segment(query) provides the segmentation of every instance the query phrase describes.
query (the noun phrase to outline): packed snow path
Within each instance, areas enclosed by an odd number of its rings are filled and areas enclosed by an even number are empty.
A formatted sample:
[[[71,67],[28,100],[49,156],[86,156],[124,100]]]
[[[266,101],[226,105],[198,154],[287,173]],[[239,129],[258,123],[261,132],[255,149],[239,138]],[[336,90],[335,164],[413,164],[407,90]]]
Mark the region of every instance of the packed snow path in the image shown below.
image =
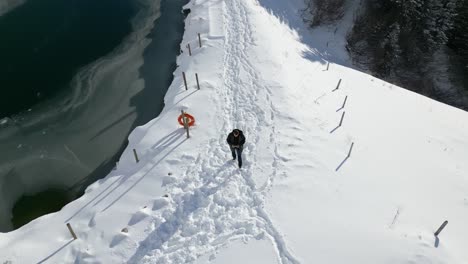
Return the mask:
[[[188,168],[182,177],[168,187],[168,191],[172,196],[171,202],[152,223],[153,230],[140,245],[139,249],[130,259],[129,263],[181,263],[194,260],[203,253],[208,253],[234,239],[247,239],[268,236],[273,240],[282,263],[299,263],[290,253],[283,239],[272,223],[263,208],[265,190],[276,175],[274,171],[280,158],[274,157],[271,162],[272,171],[258,177],[266,181],[258,187],[253,179],[260,172],[257,168],[257,152],[276,148],[274,122],[275,112],[270,101],[271,91],[264,85],[265,81],[260,78],[246,53],[255,43],[244,1],[240,0],[225,1],[223,13],[225,30],[223,68],[224,85],[216,89],[223,104],[216,112],[220,114],[220,131],[231,131],[234,127],[243,130],[247,138],[244,148],[244,166],[241,170],[237,168],[237,162],[229,160],[231,155],[227,151],[226,134],[221,133],[218,139],[211,140]],[[261,105],[271,105],[262,109]]]

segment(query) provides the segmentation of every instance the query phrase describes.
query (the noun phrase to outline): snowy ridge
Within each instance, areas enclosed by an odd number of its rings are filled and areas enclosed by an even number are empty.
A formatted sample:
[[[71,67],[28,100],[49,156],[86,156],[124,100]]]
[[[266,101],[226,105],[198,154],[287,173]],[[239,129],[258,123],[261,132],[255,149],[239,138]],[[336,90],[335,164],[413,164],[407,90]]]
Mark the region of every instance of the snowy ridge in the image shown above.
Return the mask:
[[[135,255],[130,259],[130,263],[151,262],[156,259],[177,263],[195,259],[202,253],[208,253],[234,239],[260,238],[266,235],[272,238],[277,248],[277,252],[284,263],[299,263],[288,251],[284,241],[263,209],[263,193],[257,191],[250,164],[255,164],[256,160],[246,162],[247,170],[239,171],[230,161],[226,161],[226,136],[223,132],[217,139],[211,139],[207,147],[195,159],[180,179],[175,179],[173,183],[167,185],[168,193],[177,193],[177,189],[184,191],[173,197],[174,206],[162,213],[163,218],[162,222],[141,244]],[[262,109],[256,101],[263,98],[257,91],[263,91],[264,100],[268,102],[271,91],[264,87],[254,68],[243,51],[251,45],[253,35],[243,1],[229,1],[210,8],[210,19],[214,20],[212,10],[217,10],[219,14],[224,14],[225,27],[223,31],[225,36],[224,46],[222,88],[217,90],[220,101],[224,103],[218,113],[223,113],[221,131],[229,131],[236,127],[242,128],[247,135],[257,135],[245,145],[245,155],[255,157],[252,153],[257,153],[256,147],[265,145],[260,139],[265,126],[270,126],[274,117],[274,109]],[[220,36],[221,32],[218,28],[214,30],[210,22],[210,36]],[[274,129],[271,129],[268,144],[274,144]],[[232,28],[232,24],[238,24],[239,28]],[[274,173],[268,177],[275,177]],[[188,245],[181,248],[181,244]],[[176,244],[171,247],[166,245]]]
[[[63,208],[60,212],[39,218],[16,231],[0,235],[0,262],[27,263],[273,263],[448,263],[467,263],[468,226],[468,165],[468,114],[332,62],[327,71],[327,60],[346,62],[342,46],[346,25],[339,25],[337,35],[334,27],[309,31],[299,16],[302,0],[279,1],[275,0],[193,0],[186,7],[192,10],[186,21],[186,30],[174,80],[165,98],[166,107],[159,117],[132,132],[129,145],[115,170],[106,178],[90,186],[84,196]],[[247,139],[243,152],[244,166],[240,171],[231,159],[225,136],[234,128],[243,130]],[[196,123],[188,140],[176,120],[182,108],[195,117]],[[445,219],[450,222],[436,241],[433,232]],[[72,242],[65,226],[68,221],[80,238]],[[195,90],[195,72],[199,74],[201,90]],[[186,73],[189,89],[185,90],[181,72]],[[202,47],[198,47],[197,32],[202,34]],[[133,149],[137,151],[140,163],[134,162]],[[184,49],[188,43],[192,48],[192,56]],[[350,157],[346,158],[352,142],[354,147]],[[344,113],[342,125],[338,126]]]

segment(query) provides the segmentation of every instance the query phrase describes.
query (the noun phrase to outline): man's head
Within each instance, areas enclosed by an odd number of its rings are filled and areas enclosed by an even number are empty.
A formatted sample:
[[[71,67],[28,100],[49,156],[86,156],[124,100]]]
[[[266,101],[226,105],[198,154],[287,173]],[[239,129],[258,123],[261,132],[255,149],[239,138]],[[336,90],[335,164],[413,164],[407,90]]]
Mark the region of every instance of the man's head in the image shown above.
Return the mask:
[[[234,129],[233,131],[233,135],[236,137],[240,136],[239,135],[239,130],[238,129]]]

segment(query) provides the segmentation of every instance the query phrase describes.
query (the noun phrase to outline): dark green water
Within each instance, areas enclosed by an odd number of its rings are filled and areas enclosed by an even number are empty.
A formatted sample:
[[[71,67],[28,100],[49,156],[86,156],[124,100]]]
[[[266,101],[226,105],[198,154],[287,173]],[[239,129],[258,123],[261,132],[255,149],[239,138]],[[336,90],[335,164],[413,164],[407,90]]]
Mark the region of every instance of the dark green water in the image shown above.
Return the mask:
[[[12,220],[13,224],[13,228],[16,229],[20,227],[34,219],[46,214],[58,211],[64,206],[64,202],[71,201],[71,198],[67,192],[62,190],[58,190],[50,189],[51,190],[44,191],[34,195],[21,197],[16,203],[12,210],[13,216]]]
[[[2,93],[0,97],[0,118],[25,110],[57,93],[58,90],[67,89],[68,84],[78,69],[106,54],[113,50],[132,30],[130,20],[136,13],[135,0],[28,0],[25,4],[0,17],[0,85]]]

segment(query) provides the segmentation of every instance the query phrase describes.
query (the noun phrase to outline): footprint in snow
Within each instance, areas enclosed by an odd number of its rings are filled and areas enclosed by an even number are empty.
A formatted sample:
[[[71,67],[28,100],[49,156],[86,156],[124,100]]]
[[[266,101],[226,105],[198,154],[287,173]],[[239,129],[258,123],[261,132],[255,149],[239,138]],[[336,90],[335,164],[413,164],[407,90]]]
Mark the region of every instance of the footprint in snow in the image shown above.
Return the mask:
[[[120,234],[115,235],[112,240],[109,246],[111,247],[109,248],[112,248],[119,244],[128,237],[128,235],[123,233],[118,233]]]
[[[160,209],[164,207],[169,204],[168,200],[164,198],[158,198],[154,200],[152,210],[155,211]]]
[[[133,214],[131,218],[128,223],[129,226],[132,226],[140,222],[144,219],[150,215],[144,210],[146,209],[143,209]]]
[[[90,220],[88,224],[88,228],[89,226],[90,228],[95,226],[96,225],[95,216],[96,215],[93,215]]]

